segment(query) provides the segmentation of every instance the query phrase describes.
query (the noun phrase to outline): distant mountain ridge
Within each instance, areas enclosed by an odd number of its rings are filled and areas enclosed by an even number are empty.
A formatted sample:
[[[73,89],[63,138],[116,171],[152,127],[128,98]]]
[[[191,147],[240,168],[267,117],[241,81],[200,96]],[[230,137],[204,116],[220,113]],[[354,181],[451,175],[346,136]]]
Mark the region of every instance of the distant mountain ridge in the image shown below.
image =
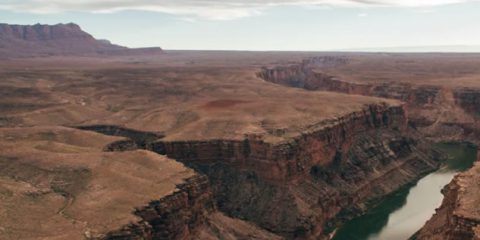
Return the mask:
[[[0,58],[25,57],[67,55],[81,56],[96,55],[119,55],[158,54],[162,52],[162,48],[146,48],[132,49],[110,43],[108,40],[98,40],[88,33],[82,30],[79,25],[73,23],[50,25],[37,24],[33,25],[13,25],[0,23]]]

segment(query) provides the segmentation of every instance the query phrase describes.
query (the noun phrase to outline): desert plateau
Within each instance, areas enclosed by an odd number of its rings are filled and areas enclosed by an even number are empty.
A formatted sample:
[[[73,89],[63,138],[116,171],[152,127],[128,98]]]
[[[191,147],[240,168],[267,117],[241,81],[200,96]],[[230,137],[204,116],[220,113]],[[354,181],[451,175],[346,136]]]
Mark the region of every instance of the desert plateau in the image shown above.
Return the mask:
[[[96,38],[76,23],[42,24],[22,24],[0,23],[0,239],[5,240],[77,240],[164,240],[306,239],[335,240],[449,240],[480,239],[480,164],[477,149],[480,144],[480,53],[468,52],[308,51],[171,50],[163,47],[126,47]],[[94,6],[71,3],[81,11]],[[8,5],[0,3],[0,11],[10,12]],[[187,19],[183,24],[196,24],[194,20]]]

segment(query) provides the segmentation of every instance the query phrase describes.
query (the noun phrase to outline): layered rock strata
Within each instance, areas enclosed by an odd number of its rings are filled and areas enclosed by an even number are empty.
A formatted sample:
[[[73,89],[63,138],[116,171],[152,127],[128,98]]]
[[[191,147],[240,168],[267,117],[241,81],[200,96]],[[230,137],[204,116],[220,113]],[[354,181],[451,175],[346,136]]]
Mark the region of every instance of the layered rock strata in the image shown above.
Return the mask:
[[[370,96],[375,96],[400,100],[406,103],[409,110],[408,115],[411,125],[423,132],[427,137],[433,140],[467,140],[477,142],[478,130],[478,114],[480,111],[477,106],[480,99],[480,89],[471,87],[450,87],[432,84],[428,85],[405,83],[388,82],[368,83],[363,83],[343,81],[334,76],[326,74],[321,71],[323,65],[308,64],[308,60],[298,64],[269,68],[265,68],[257,74],[258,76],[267,81],[277,84],[311,90],[329,91]]]
[[[141,220],[126,226],[118,230],[109,232],[106,236],[103,236],[98,239],[191,239],[195,237],[195,232],[202,226],[206,224],[208,217],[215,209],[213,200],[209,186],[208,179],[204,176],[198,175],[193,177],[186,179],[184,183],[177,185],[177,189],[172,194],[151,202],[147,205],[143,207],[139,207],[135,210],[134,214],[140,217]]]
[[[209,176],[219,209],[231,216],[253,222],[263,228],[288,238],[314,238],[323,236],[338,223],[364,211],[368,202],[385,195],[437,168],[439,155],[431,151],[428,144],[420,140],[412,130],[408,128],[403,108],[399,106],[370,105],[361,112],[355,112],[343,117],[316,125],[295,137],[279,142],[270,142],[262,140],[262,136],[247,136],[244,141],[234,141],[220,140],[200,142],[174,142],[162,141],[167,155]]]
[[[442,191],[445,197],[441,206],[436,211],[434,215],[425,225],[412,239],[445,240],[476,239],[480,239],[480,235],[478,230],[480,227],[480,212],[479,208],[480,204],[480,163],[476,163],[474,167],[466,172],[457,175]]]
[[[267,81],[287,86],[303,88],[309,90],[319,90],[340,92],[397,99],[404,101],[409,109],[409,117],[410,125],[422,132],[424,136],[436,141],[469,141],[476,144],[480,143],[479,121],[480,89],[473,87],[430,85],[416,85],[409,83],[359,83],[343,81],[333,76],[315,71],[315,64],[307,64],[304,60],[301,64],[267,69],[263,69],[258,75]],[[475,179],[475,174],[466,174],[459,175],[445,190],[445,201],[434,217],[427,224],[418,237],[422,239],[472,239],[476,238],[473,227],[477,226],[476,220],[469,219],[455,214],[459,202],[475,201],[475,197],[457,193],[460,188],[471,193],[478,192],[479,186],[470,185],[468,189],[459,185],[462,179]],[[464,211],[476,212],[478,207],[474,205],[468,205],[469,209]]]
[[[408,127],[405,111],[402,105],[373,104],[365,106],[363,110],[312,125],[297,135],[290,135],[279,141],[285,133],[281,132],[272,133],[278,137],[274,141],[261,135],[248,135],[242,140],[173,141],[152,138],[148,145],[148,149],[155,150],[161,149],[168,157],[184,163],[209,177],[216,204],[221,211],[232,217],[250,221],[267,230],[288,238],[310,238],[323,237],[339,223],[365,211],[368,203],[387,194],[437,168],[439,155],[430,149],[428,143],[423,142],[412,129]],[[111,126],[89,126],[82,129],[92,130],[111,135],[121,135],[135,142],[135,135],[139,140],[144,138],[124,129]],[[149,136],[144,132],[140,136]]]

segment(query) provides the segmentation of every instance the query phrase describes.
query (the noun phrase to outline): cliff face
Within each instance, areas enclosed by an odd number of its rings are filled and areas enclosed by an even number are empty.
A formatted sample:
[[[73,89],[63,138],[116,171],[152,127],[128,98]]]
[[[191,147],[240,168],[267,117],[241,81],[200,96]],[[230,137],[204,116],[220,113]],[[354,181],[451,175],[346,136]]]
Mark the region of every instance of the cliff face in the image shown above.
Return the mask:
[[[466,140],[478,142],[478,127],[479,123],[478,118],[480,111],[479,107],[480,95],[480,89],[463,87],[455,88],[432,85],[415,85],[407,83],[398,83],[394,82],[388,83],[362,83],[348,82],[315,70],[315,67],[324,67],[325,64],[316,65],[314,61],[305,61],[300,64],[270,68],[265,68],[257,74],[266,81],[282,85],[310,90],[317,90],[338,92],[395,99],[405,102],[408,109],[408,113],[409,123],[423,133],[428,138],[434,140]],[[343,61],[336,61],[330,60],[330,64],[344,64]]]
[[[478,144],[480,137],[479,131],[480,127],[478,119],[480,111],[480,89],[469,87],[444,87],[432,85],[415,85],[404,83],[393,83],[363,84],[343,81],[323,73],[314,71],[315,64],[307,64],[304,60],[301,64],[262,70],[258,75],[266,81],[287,86],[303,88],[309,90],[323,90],[398,99],[404,101],[408,109],[408,116],[410,125],[416,128],[425,136],[433,140],[453,141],[470,141]],[[467,216],[459,213],[461,209],[466,213],[477,213],[478,205],[466,204],[480,197],[474,195],[480,186],[470,183],[479,176],[478,170],[473,169],[468,172],[458,176],[444,189],[445,199],[441,207],[436,214],[415,237],[419,239],[474,239],[479,237],[475,231],[479,223],[476,217]],[[326,179],[334,173],[328,175],[324,171],[320,171],[320,176]],[[359,171],[352,171],[347,175],[355,177]],[[382,149],[380,145],[373,149]],[[377,152],[375,156],[383,156]],[[360,181],[361,177],[355,180]]]
[[[332,91],[353,94],[368,94],[371,90],[372,86],[352,83],[341,81],[332,76],[322,73],[314,72],[310,66],[311,63],[307,64],[304,61],[302,64],[298,64],[287,66],[281,66],[269,69],[265,68],[257,74],[265,80],[274,83],[291,87],[303,88],[309,90],[319,90]]]
[[[351,94],[366,95],[397,99],[410,104],[421,105],[432,103],[441,88],[433,86],[413,86],[408,84],[400,83],[363,84],[343,81],[332,76],[319,72],[314,71],[310,64],[301,64],[286,66],[281,66],[269,69],[265,68],[257,75],[267,81],[278,84],[292,87],[303,88],[309,90],[318,90],[339,92]]]
[[[215,209],[211,191],[208,184],[208,178],[198,175],[185,180],[185,183],[178,185],[177,190],[172,194],[155,201],[150,202],[147,206],[137,208],[134,213],[141,218],[141,221],[129,225],[119,230],[108,233],[106,236],[99,237],[99,239],[190,239],[194,238],[194,232],[206,223],[208,217]]]
[[[219,210],[236,219],[247,220],[271,232],[289,238],[315,238],[324,236],[339,223],[365,211],[367,203],[385,195],[437,168],[439,156],[408,127],[404,108],[400,105],[373,105],[366,106],[362,111],[355,112],[311,126],[295,136],[286,137],[281,141],[270,141],[262,135],[247,135],[244,140],[167,141],[157,134],[143,132],[112,126],[83,126],[82,129],[95,131],[110,135],[127,137],[128,140],[119,141],[117,147],[110,145],[114,151],[124,149],[123,142],[131,143],[132,148],[145,148],[162,153],[208,176],[215,203]],[[148,233],[153,231],[141,224],[133,226],[127,233]],[[188,224],[182,223],[162,226],[163,228],[184,229]],[[164,219],[165,224],[180,217],[174,213],[173,218]],[[217,224],[210,222],[207,226],[224,229]],[[177,231],[168,230],[176,236],[184,236]],[[181,205],[186,209],[191,209],[191,205]],[[280,130],[277,134],[280,138],[283,134]]]
[[[261,136],[250,136],[243,141],[163,142],[167,156],[176,159],[209,176],[218,208],[231,216],[253,222],[266,229],[289,238],[314,238],[322,236],[337,224],[364,211],[367,202],[385,195],[437,168],[438,156],[407,127],[403,107],[376,106],[370,106],[362,112],[353,113],[311,129],[294,138],[278,143],[270,143],[262,140]]]
[[[110,232],[104,236],[92,237],[89,239],[119,240],[117,239],[136,239],[140,240],[153,239],[163,240],[186,239],[212,240],[223,239],[231,240],[242,239],[279,240],[284,238],[264,230],[248,222],[226,216],[216,210],[215,203],[209,183],[208,178],[202,175],[197,175],[185,180],[185,183],[178,185],[177,190],[170,195],[151,202],[147,205],[136,209],[134,214],[142,219],[136,223],[129,224],[118,230]]]
[[[436,211],[434,215],[425,225],[412,239],[446,240],[469,239],[479,239],[480,237],[478,230],[480,226],[480,212],[478,208],[480,201],[480,195],[478,189],[480,189],[480,164],[477,163],[473,168],[456,176],[443,190],[445,197],[441,206]]]
[[[70,23],[68,24],[46,25],[39,24],[33,25],[18,25],[0,24],[0,51],[2,58],[11,57],[46,56],[53,55],[80,55],[103,54],[111,55],[146,54],[161,53],[161,48],[131,49],[117,45],[112,44],[108,41],[104,40],[98,40],[82,30],[77,24]]]
[[[264,179],[275,181],[281,181],[292,180],[309,174],[311,168],[316,165],[330,165],[338,151],[346,151],[351,143],[351,139],[355,136],[373,129],[392,128],[403,130],[407,128],[403,107],[393,106],[370,105],[360,112],[355,112],[342,117],[312,126],[304,132],[296,137],[290,138],[278,143],[271,143],[263,140],[262,136],[249,136],[243,141],[218,140],[198,142],[158,142],[164,146],[167,156],[186,163],[193,163],[208,164],[218,162],[228,164],[236,168],[253,170]]]
[[[173,193],[156,200],[152,200],[147,206],[138,206],[133,214],[141,220],[124,226],[120,229],[103,234],[88,234],[87,239],[195,239],[242,239],[254,237],[258,239],[282,239],[281,237],[259,228],[252,224],[239,219],[231,218],[220,213],[216,210],[214,198],[208,179],[205,175],[196,174],[177,185]],[[160,133],[152,133],[111,125],[91,125],[75,127],[78,129],[96,132],[111,136],[120,136],[126,138],[108,144],[102,150],[110,152],[134,151],[140,149],[153,151],[164,154],[165,150],[163,144],[158,140],[165,136]]]

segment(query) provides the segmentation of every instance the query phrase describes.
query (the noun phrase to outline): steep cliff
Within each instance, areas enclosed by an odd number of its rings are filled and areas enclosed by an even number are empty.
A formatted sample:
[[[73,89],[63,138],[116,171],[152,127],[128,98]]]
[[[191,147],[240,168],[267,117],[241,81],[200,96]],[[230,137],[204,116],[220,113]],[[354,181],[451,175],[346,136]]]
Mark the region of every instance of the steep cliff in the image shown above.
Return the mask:
[[[403,108],[397,107],[372,105],[361,112],[355,112],[327,123],[320,123],[296,137],[280,142],[271,143],[263,140],[261,136],[249,136],[243,141],[167,142],[163,142],[167,156],[176,159],[209,176],[219,209],[231,216],[253,222],[268,230],[289,238],[312,238],[323,236],[337,224],[364,211],[368,202],[385,195],[437,168],[439,156],[430,150],[429,145],[421,140],[407,126]]]
[[[210,191],[207,178],[203,176],[197,175],[190,178],[186,179],[184,183],[178,185],[176,190],[171,194],[160,199],[152,201],[147,205],[143,207],[137,207],[134,214],[140,217],[141,220],[126,226],[118,230],[109,232],[106,236],[93,237],[93,239],[165,239],[191,239],[195,237],[195,232],[202,226],[206,224],[208,217],[215,209],[211,191]]]
[[[243,140],[232,140],[224,139],[197,141],[168,141],[156,134],[111,126],[83,126],[82,129],[95,131],[111,135],[128,137],[131,142],[142,142],[150,136],[148,144],[134,144],[136,148],[145,148],[165,154],[208,176],[217,208],[231,217],[250,221],[267,230],[288,238],[310,238],[323,237],[338,224],[365,211],[367,205],[387,194],[437,168],[439,155],[431,150],[429,144],[423,141],[414,130],[408,127],[403,105],[372,104],[366,106],[361,110],[340,117],[319,122],[294,135],[280,131],[273,133],[276,137],[271,139],[263,135],[246,135]]]
[[[375,96],[401,100],[407,104],[409,123],[424,134],[428,138],[435,141],[460,140],[467,140],[478,143],[479,113],[480,89],[472,87],[457,87],[437,85],[433,83],[429,84],[415,84],[403,82],[390,82],[362,83],[345,81],[323,72],[322,69],[341,64],[346,64],[346,60],[329,60],[327,65],[322,61],[318,64],[313,60],[291,65],[263,69],[257,75],[263,79],[269,82],[287,86],[313,90],[329,91],[370,96]]]
[[[265,68],[257,75],[267,81],[287,86],[303,88],[309,90],[322,90],[398,99],[404,101],[408,110],[409,125],[420,131],[423,136],[436,141],[468,141],[479,144],[480,140],[479,123],[480,89],[472,87],[457,87],[437,85],[422,85],[407,83],[385,83],[381,81],[377,83],[361,83],[344,81],[316,70],[317,65],[305,61],[300,64],[271,68]],[[474,239],[474,231],[471,226],[478,226],[478,221],[473,218],[458,214],[459,204],[476,200],[478,196],[467,195],[466,192],[472,193],[477,192],[480,187],[473,184],[467,186],[466,181],[471,181],[480,175],[476,170],[472,170],[467,173],[460,175],[445,188],[445,199],[442,206],[417,236],[420,239]],[[463,208],[464,212],[476,212],[479,205],[464,204]],[[339,64],[336,60],[332,65],[344,64],[342,60]]]
[[[128,151],[105,152],[104,146],[120,138],[65,127],[27,127],[25,128],[0,128],[0,135],[0,231],[0,239],[145,239],[197,239],[200,235],[205,237],[200,239],[244,239],[254,235],[257,239],[281,239],[281,238],[250,223],[237,219],[232,219],[217,212],[212,191],[206,176],[196,173],[182,164],[150,151],[135,149]],[[132,130],[110,126],[97,127],[93,128],[111,134],[128,133],[132,136],[153,136]]]
[[[280,66],[272,68],[264,68],[257,75],[267,81],[274,83],[292,87],[303,88],[309,90],[318,90],[340,92],[344,93],[374,96],[397,99],[410,104],[421,105],[432,103],[441,88],[435,86],[421,85],[417,86],[404,83],[380,83],[376,84],[347,82],[330,75],[315,70],[315,65],[307,64],[310,61],[305,61],[300,64],[296,64],[287,66]]]
[[[412,239],[445,240],[476,239],[480,238],[478,230],[480,226],[480,211],[478,207],[480,204],[480,163],[477,163],[473,168],[456,176],[443,190],[445,197],[441,206],[437,209],[435,214],[425,225]]]

